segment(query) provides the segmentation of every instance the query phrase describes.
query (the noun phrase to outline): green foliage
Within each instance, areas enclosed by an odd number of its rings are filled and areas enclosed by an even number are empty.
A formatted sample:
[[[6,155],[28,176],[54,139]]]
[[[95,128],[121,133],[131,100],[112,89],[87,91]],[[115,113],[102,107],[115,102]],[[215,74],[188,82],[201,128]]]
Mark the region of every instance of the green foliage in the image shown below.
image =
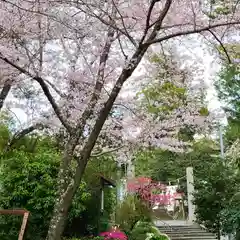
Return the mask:
[[[217,233],[221,230],[221,226],[220,217],[222,213],[228,205],[230,200],[233,196],[236,191],[237,185],[239,179],[234,176],[231,169],[223,164],[222,160],[217,161],[219,162],[214,163],[207,169],[205,168],[205,178],[197,178],[195,182],[195,186],[197,190],[194,196],[195,198],[194,202],[197,206],[196,211],[197,217],[199,221],[204,223],[206,227],[212,231]]]
[[[224,50],[226,50],[230,58],[233,62],[236,60],[240,59],[240,45],[238,44],[224,44],[224,48],[220,45],[218,48],[218,49],[220,53],[227,62],[229,60],[227,59],[226,58],[226,54]]]
[[[240,81],[239,83],[240,75],[240,69],[238,63],[230,64],[224,63],[219,74],[219,78],[215,82],[216,90],[217,88],[219,98],[226,104],[225,111],[227,111],[230,116],[228,118],[228,125],[225,129],[224,141],[225,143],[225,148],[230,148],[234,142],[238,140],[240,135]],[[219,215],[222,231],[226,233],[236,233],[236,239],[240,240],[240,201],[235,197],[239,195],[238,194],[240,187],[239,180],[238,178],[231,186],[229,182],[228,187],[236,186],[228,196],[223,208]],[[226,44],[225,47],[232,61],[233,60],[240,60],[240,44]],[[229,176],[239,178],[239,171],[236,171],[240,164],[236,164],[237,159],[233,160],[228,158],[228,167],[233,169]],[[223,48],[219,48],[220,52],[224,56]],[[228,182],[230,181],[226,179]]]
[[[204,176],[205,167],[208,168],[213,163],[217,161],[215,155],[219,155],[219,147],[213,140],[203,139],[199,141],[195,141],[192,147],[192,151],[185,153],[176,153],[166,150],[157,149],[143,150],[138,152],[135,157],[135,162],[136,174],[139,176],[147,176],[159,181],[166,182],[172,181],[176,183],[176,179],[183,177],[186,173],[186,166],[192,166],[195,170],[198,177]]]
[[[104,176],[114,180],[115,179],[117,178],[117,164],[115,159],[112,155],[108,154],[105,154],[100,157],[96,158],[96,157],[91,159],[91,160],[88,164],[85,174],[84,178],[87,181],[92,183],[95,182],[95,177],[94,179],[93,175],[97,178],[96,173],[100,173],[104,175]]]
[[[186,89],[184,85],[185,73],[184,71],[180,70],[176,59],[172,56],[161,55],[153,54],[150,58],[150,60],[157,70],[157,72],[152,82],[142,89],[137,95],[140,99],[142,103],[142,107],[156,118],[163,118],[165,115],[170,113],[184,104],[186,99]]]
[[[224,209],[221,213],[220,215],[221,223],[223,228],[223,232],[228,233],[233,233],[240,230],[240,206],[232,206],[230,205]]]
[[[240,192],[237,192],[232,198],[229,203],[221,213],[220,216],[222,227],[223,232],[226,233],[236,233],[236,239],[239,240],[240,238],[240,196]]]
[[[182,128],[181,128],[178,133],[178,139],[186,142],[191,141],[195,140],[194,139],[194,136],[196,132],[195,133],[195,129],[191,128],[193,127],[187,126]]]
[[[208,116],[209,115],[209,111],[206,107],[202,107],[199,111],[200,116]]]
[[[210,230],[217,231],[220,226],[220,222],[216,222],[220,219],[221,212],[229,205],[229,201],[236,191],[239,186],[238,182],[240,182],[237,176],[233,172],[232,168],[223,165],[222,159],[219,156],[219,144],[209,139],[204,139],[195,142],[192,147],[192,151],[187,153],[175,153],[158,149],[153,149],[139,152],[135,157],[136,165],[136,171],[139,176],[147,176],[163,182],[177,184],[177,179],[182,178],[179,186],[185,193],[186,191],[186,171],[186,167],[191,166],[194,168],[194,176],[195,182],[196,196],[197,215],[199,222],[203,222]]]
[[[139,221],[151,222],[151,211],[147,205],[146,205],[139,199],[135,196],[131,195],[128,195],[125,200],[120,204],[119,205],[116,210],[116,223],[119,224],[121,229],[124,229],[125,232],[128,233],[131,231],[135,224]]]
[[[143,103],[146,107],[148,112],[154,115],[158,116],[161,114],[167,114],[181,106],[186,98],[186,89],[181,87],[178,87],[172,83],[168,81],[167,81],[162,84],[157,83],[155,84],[150,85],[145,88],[140,92],[144,97]]]
[[[225,130],[224,139],[225,145],[227,146],[231,146],[238,138],[239,140],[240,132],[240,118],[228,118],[228,125]]]
[[[10,134],[7,126],[3,124],[0,124],[0,151],[4,150],[5,147],[7,143],[10,138]]]
[[[168,240],[169,238],[161,233],[152,223],[148,222],[138,221],[131,232],[130,237],[131,240],[155,240],[153,239],[162,240]]]
[[[234,5],[234,1],[230,1],[216,0],[212,0],[209,2],[211,7],[210,6],[210,11],[204,12],[209,18],[213,19],[228,15],[233,13]]]
[[[11,117],[7,114],[1,112],[0,121],[0,199],[0,208],[5,209],[24,208],[30,211],[30,216],[28,226],[26,233],[26,239],[34,239],[39,240],[45,238],[56,197],[57,183],[57,176],[60,162],[61,150],[58,145],[55,138],[44,135],[31,134],[31,136],[25,136],[15,142],[11,148],[7,150],[6,147],[12,135],[9,129],[13,130]],[[104,213],[100,215],[100,180],[99,173],[110,178],[116,178],[116,163],[114,159],[111,155],[104,155],[97,158],[93,158],[88,166],[82,182],[73,200],[68,217],[65,235],[70,236],[74,235],[81,236],[84,234],[96,234],[99,229],[99,223],[106,228],[109,226],[116,203],[116,195],[114,189],[105,188]],[[21,225],[22,217],[14,216],[0,216],[0,238],[9,240],[16,239]],[[73,165],[76,164],[73,160]]]
[[[78,238],[72,237],[74,238],[63,238],[63,240],[104,240],[104,237],[98,236],[96,237],[84,237]]]
[[[78,237],[85,235],[95,235],[99,233],[108,229],[110,224],[114,220],[112,215],[115,209],[116,205],[116,191],[114,188],[104,187],[104,211],[102,214],[100,211],[101,192],[100,190],[101,188],[99,176],[100,173],[106,177],[114,180],[116,177],[117,163],[111,155],[104,155],[97,158],[92,158],[87,167],[84,175],[83,179],[87,184],[87,191],[91,196],[85,204],[85,209],[75,218],[68,224],[66,231],[66,236],[71,236],[73,232]]]
[[[56,142],[56,139],[48,136],[39,136],[35,134],[30,136],[25,136],[17,141],[12,148],[5,151],[11,135],[6,123],[12,119],[6,114],[1,116],[0,121],[0,159],[1,163],[0,168],[0,208],[6,209],[19,208],[24,208],[30,211],[30,216],[28,226],[26,233],[26,239],[34,239],[39,240],[45,238],[56,197],[57,183],[57,176],[60,162],[61,150]],[[70,236],[74,235],[81,236],[84,234],[96,234],[100,217],[102,224],[108,225],[116,203],[116,195],[114,189],[105,189],[104,213],[101,217],[98,213],[100,208],[100,182],[99,173],[111,178],[116,172],[116,163],[111,155],[105,155],[93,159],[88,166],[82,182],[73,200],[69,213],[65,235]],[[22,218],[17,216],[0,216],[0,238],[9,240],[17,238],[21,224]]]
[[[0,114],[0,125],[7,126],[8,126],[9,129],[14,130],[16,126],[16,122],[14,121],[14,117],[9,113],[11,112],[5,111],[1,109]]]
[[[239,83],[240,75],[240,69],[238,64],[227,64],[223,65],[218,78],[215,82],[215,86],[217,90],[219,98],[226,104],[226,110],[230,113],[233,118],[240,118],[240,100],[239,102],[240,96],[240,81]]]
[[[33,153],[27,152],[25,148],[15,149],[2,156],[1,162],[0,183],[1,181],[0,198],[0,205],[2,209],[25,208],[31,212],[27,232],[26,239],[44,239],[53,208],[56,195],[57,182],[56,181],[59,165],[59,154],[56,149],[51,148],[51,142],[50,140],[47,148],[46,139],[43,139],[43,141],[39,140],[39,144],[36,151]],[[16,217],[1,217],[0,223],[0,227],[2,231],[1,239],[15,239],[20,228],[20,218]],[[84,203],[88,200],[89,195],[86,191],[86,184],[83,182],[80,186],[72,205],[70,213],[70,218],[76,217],[78,215],[85,209]]]
[[[153,149],[149,150],[143,150],[137,153],[135,157],[135,170],[137,175],[140,176],[147,176],[163,182],[167,181],[171,181],[177,177],[181,177],[182,173],[183,172],[179,173],[179,169],[176,166],[177,162],[176,159],[178,159],[178,155],[179,154],[168,151],[164,151],[160,149]],[[178,171],[178,173],[175,172]]]

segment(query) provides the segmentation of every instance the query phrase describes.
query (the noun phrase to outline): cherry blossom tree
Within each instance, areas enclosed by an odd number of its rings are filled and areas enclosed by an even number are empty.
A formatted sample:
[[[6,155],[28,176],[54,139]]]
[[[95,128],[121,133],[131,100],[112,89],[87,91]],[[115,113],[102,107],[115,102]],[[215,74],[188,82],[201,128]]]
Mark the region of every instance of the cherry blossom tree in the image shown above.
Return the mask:
[[[62,234],[67,213],[73,197],[81,181],[82,176],[103,128],[108,119],[114,106],[128,82],[141,82],[143,76],[140,71],[146,57],[151,51],[152,46],[176,38],[197,33],[205,34],[206,37],[212,37],[211,31],[219,35],[222,31],[226,35],[231,31],[239,32],[239,6],[233,2],[232,6],[227,13],[219,13],[214,17],[210,14],[211,8],[204,6],[201,1],[193,0],[132,0],[128,1],[120,0],[84,0],[72,1],[68,0],[56,1],[42,1],[38,0],[30,1],[18,1],[6,0],[0,2],[0,22],[1,40],[0,54],[1,66],[8,67],[7,73],[16,72],[22,84],[31,85],[36,89],[40,89],[49,102],[51,109],[42,101],[42,96],[38,95],[39,102],[38,106],[41,111],[54,125],[63,126],[66,132],[66,142],[64,146],[58,178],[58,195],[49,228],[47,240],[59,240]],[[75,168],[70,167],[74,159],[77,163]]]

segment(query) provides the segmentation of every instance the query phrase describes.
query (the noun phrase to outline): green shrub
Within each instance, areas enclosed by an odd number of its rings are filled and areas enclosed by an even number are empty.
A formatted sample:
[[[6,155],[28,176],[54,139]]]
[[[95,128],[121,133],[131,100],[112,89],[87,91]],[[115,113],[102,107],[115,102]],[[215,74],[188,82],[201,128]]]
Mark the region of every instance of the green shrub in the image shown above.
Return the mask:
[[[89,237],[75,238],[76,237],[72,238],[64,238],[61,240],[104,240],[104,237],[98,236],[96,237]]]
[[[120,227],[122,229],[128,234],[133,228],[136,223],[140,221],[149,222],[151,222],[151,209],[146,205],[139,199],[137,197],[130,195],[132,196],[127,196],[125,200],[117,207],[116,214],[116,222]]]
[[[166,235],[161,233],[152,223],[146,222],[137,222],[134,227],[130,234],[130,240],[169,240],[169,239]]]
[[[164,235],[159,235],[161,236],[153,236],[152,235],[151,240],[169,240],[169,238],[168,237]]]
[[[45,239],[56,196],[57,182],[57,176],[60,160],[58,151],[51,145],[51,141],[43,138],[44,139],[39,139],[35,147],[30,148],[30,144],[27,144],[28,149],[26,149],[24,144],[18,143],[19,147],[12,150],[6,153],[2,154],[1,159],[0,184],[1,184],[0,193],[0,209],[13,209],[22,208],[27,209],[30,213],[29,219],[25,235],[25,240],[29,239],[40,240]],[[0,240],[15,240],[21,227],[22,216],[6,216],[0,215]],[[86,189],[86,183],[82,182],[71,206],[69,217],[73,218],[77,216],[83,211],[85,210],[85,205],[90,196]],[[31,139],[27,139],[29,143]]]

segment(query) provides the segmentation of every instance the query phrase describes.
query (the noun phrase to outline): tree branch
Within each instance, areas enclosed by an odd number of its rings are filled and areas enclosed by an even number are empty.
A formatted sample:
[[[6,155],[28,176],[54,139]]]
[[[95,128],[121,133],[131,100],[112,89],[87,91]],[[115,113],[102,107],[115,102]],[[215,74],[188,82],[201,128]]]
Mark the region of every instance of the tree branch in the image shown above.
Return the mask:
[[[95,13],[92,10],[89,6],[87,6],[88,10],[89,11],[86,11],[82,9],[80,10],[89,16],[91,16],[98,19],[99,20],[104,24],[107,26],[109,26],[114,30],[121,33],[128,38],[133,45],[137,48],[137,44],[133,37],[128,32],[125,32],[125,30],[118,27],[115,22],[113,17],[108,14],[108,13],[104,11],[104,16],[108,16],[110,20],[108,21],[104,19],[99,15]],[[103,11],[103,9],[100,10]]]
[[[57,18],[56,16],[52,15],[50,15],[46,13],[40,11],[30,10],[32,9],[27,9],[18,5],[19,4],[14,3],[10,1],[4,0],[5,3],[6,1],[6,3],[15,7],[22,11],[29,12],[37,15],[41,15],[46,17],[70,29],[71,29],[76,32],[80,32],[81,29],[72,27],[72,26],[66,23],[66,21],[62,21],[58,19]]]
[[[10,141],[9,142],[7,146],[7,150],[12,147],[15,143],[26,135],[36,130],[40,130],[44,128],[45,126],[41,123],[36,123],[38,124],[33,125],[18,132],[14,134]]]
[[[147,48],[142,45],[138,47],[138,48],[133,55],[127,66],[123,69],[110,94],[108,99],[105,103],[101,110],[100,110],[98,118],[96,120],[92,130],[87,140],[82,149],[81,154],[78,160],[78,164],[80,168],[81,165],[86,166],[88,160],[91,154],[91,152],[95,144],[104,124],[107,118],[120,91],[121,90],[124,83],[132,74],[140,62],[143,56],[147,50]]]
[[[72,132],[72,128],[70,124],[68,123],[67,119],[64,118],[55,100],[50,92],[50,91],[47,85],[41,77],[35,76],[25,69],[17,65],[4,56],[0,53],[0,59],[7,63],[22,73],[30,77],[34,80],[38,82],[42,89],[44,93],[51,105],[55,113],[56,114],[63,125],[68,131],[68,132]]]
[[[100,94],[104,85],[104,79],[105,69],[109,55],[112,44],[114,40],[114,38],[115,30],[109,26],[107,34],[107,38],[101,54],[99,64],[99,68],[97,74],[97,78],[95,86],[90,100],[80,119],[77,124],[77,132],[76,134],[78,138],[79,138],[82,133],[83,130],[87,120],[91,115],[93,112],[93,110],[96,105],[98,100],[99,100]],[[117,12],[114,8],[112,15],[115,16]]]
[[[164,7],[155,24],[152,32],[149,37],[147,41],[148,42],[152,40],[154,40],[162,26],[162,23],[168,12],[172,3],[172,0],[166,0],[165,6]]]
[[[124,19],[121,13],[115,3],[114,0],[112,0],[113,6],[115,7],[116,11],[120,17],[125,33],[125,34],[132,43],[136,46],[137,46],[133,38],[128,31],[124,21]]]
[[[66,94],[62,93],[61,92],[55,85],[48,80],[45,80],[46,83],[57,93],[60,97],[65,98],[66,96]]]
[[[175,37],[188,35],[192,34],[199,33],[206,31],[208,31],[215,28],[225,26],[231,25],[235,25],[240,24],[240,21],[235,21],[237,22],[225,23],[221,23],[212,25],[205,27],[204,27],[197,29],[189,30],[185,31],[181,31],[159,38],[148,41],[142,45],[149,46],[152,44],[157,43],[167,40],[168,40]]]
[[[155,4],[160,1],[158,0],[152,0],[149,7],[147,15],[146,24],[142,38],[140,41],[140,45],[143,42],[146,36],[148,31],[153,25],[150,25],[150,20],[152,12],[153,9]],[[154,23],[157,23],[158,19],[157,21]]]
[[[119,150],[125,147],[126,146],[122,146],[112,149],[100,152],[101,153],[97,153],[90,156],[91,157],[99,157],[103,155],[111,153]]]
[[[222,42],[217,36],[211,29],[207,30],[210,32],[220,45],[222,48],[227,57],[229,63],[232,63],[231,59],[225,47]]]

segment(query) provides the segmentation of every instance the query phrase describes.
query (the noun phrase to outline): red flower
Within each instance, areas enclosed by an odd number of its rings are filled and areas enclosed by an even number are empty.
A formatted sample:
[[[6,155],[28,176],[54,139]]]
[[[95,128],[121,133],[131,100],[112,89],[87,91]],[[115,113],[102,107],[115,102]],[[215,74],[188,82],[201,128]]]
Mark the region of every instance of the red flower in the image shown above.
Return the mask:
[[[106,237],[103,239],[107,240],[112,239],[124,240],[127,240],[127,238],[126,234],[118,230],[114,231],[104,232],[100,233],[100,236]]]

